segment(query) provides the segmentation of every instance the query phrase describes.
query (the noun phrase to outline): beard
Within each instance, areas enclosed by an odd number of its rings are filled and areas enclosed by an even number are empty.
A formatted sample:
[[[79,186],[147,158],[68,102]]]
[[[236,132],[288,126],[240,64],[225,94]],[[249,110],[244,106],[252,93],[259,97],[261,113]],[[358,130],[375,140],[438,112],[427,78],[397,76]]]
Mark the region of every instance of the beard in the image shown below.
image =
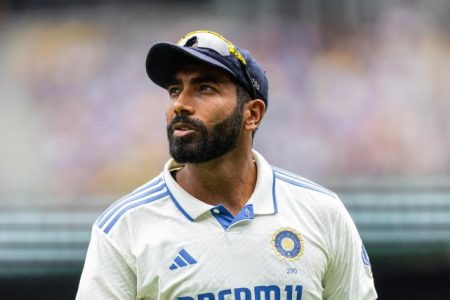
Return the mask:
[[[208,131],[204,123],[198,119],[194,119],[186,115],[178,115],[167,125],[167,134],[169,142],[169,151],[174,160],[180,163],[200,163],[207,162],[222,156],[234,149],[238,142],[242,128],[243,110],[243,105],[238,102],[234,111],[226,118],[222,121],[218,123],[212,128],[211,132]],[[188,136],[176,137],[173,136],[175,123],[182,123],[187,124],[194,128],[196,132]]]

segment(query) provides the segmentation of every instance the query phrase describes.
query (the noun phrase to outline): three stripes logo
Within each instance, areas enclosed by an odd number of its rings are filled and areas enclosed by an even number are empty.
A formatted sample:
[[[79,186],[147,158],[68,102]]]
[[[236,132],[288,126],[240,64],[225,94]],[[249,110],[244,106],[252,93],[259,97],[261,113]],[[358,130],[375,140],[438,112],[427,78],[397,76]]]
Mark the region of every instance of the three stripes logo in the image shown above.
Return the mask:
[[[178,253],[176,257],[174,259],[172,265],[170,265],[169,269],[172,270],[192,265],[197,263],[197,262],[185,249],[181,249]]]

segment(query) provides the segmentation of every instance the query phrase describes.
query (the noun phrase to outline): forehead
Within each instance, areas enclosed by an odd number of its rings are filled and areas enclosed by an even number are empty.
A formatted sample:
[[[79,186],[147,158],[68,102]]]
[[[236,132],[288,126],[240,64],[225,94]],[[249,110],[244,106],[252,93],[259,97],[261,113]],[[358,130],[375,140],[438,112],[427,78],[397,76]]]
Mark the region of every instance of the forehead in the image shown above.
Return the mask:
[[[221,83],[234,83],[234,81],[230,75],[226,72],[216,67],[209,65],[201,63],[192,62],[183,65],[175,71],[174,76],[174,81],[179,81],[185,79],[203,78],[207,79]]]

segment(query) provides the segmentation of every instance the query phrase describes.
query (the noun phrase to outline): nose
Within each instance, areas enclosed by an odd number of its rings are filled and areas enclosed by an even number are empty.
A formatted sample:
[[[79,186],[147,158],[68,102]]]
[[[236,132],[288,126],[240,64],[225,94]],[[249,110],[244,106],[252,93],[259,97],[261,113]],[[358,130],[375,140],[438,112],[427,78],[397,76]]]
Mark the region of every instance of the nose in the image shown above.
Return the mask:
[[[192,104],[193,100],[192,96],[190,95],[188,90],[184,89],[178,96],[174,101],[173,108],[176,115],[187,114],[185,115],[190,115],[194,114],[194,108]]]

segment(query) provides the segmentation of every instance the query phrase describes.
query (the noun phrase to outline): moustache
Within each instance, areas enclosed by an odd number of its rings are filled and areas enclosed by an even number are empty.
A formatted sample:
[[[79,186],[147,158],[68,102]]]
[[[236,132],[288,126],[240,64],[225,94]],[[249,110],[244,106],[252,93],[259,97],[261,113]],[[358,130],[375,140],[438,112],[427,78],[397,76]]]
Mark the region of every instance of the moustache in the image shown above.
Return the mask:
[[[167,126],[167,128],[168,132],[173,133],[174,131],[174,125],[177,123],[182,123],[190,126],[194,129],[201,130],[205,127],[203,123],[199,120],[194,119],[186,115],[176,115],[172,120]]]

